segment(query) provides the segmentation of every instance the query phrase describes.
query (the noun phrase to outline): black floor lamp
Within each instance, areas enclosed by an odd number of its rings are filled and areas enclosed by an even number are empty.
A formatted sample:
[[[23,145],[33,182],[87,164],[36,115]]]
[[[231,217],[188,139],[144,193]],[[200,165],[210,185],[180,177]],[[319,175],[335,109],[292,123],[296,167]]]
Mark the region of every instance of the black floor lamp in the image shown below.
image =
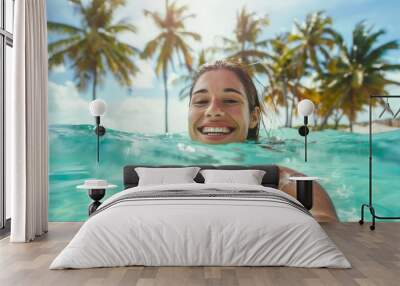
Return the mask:
[[[298,131],[300,135],[304,137],[305,142],[304,157],[306,163],[307,161],[307,135],[309,134],[308,121],[308,116],[309,116],[313,113],[314,109],[314,105],[312,101],[307,99],[304,99],[298,103],[298,113],[304,117],[304,125],[299,128]]]
[[[106,104],[103,100],[99,99],[97,99],[90,102],[89,109],[91,114],[96,118],[96,122],[95,133],[97,136],[97,163],[99,163],[100,153],[99,149],[100,147],[100,137],[104,135],[106,131],[104,127],[100,125],[100,117],[104,115],[106,111]]]
[[[370,227],[371,231],[375,229],[375,219],[389,220],[396,219],[400,219],[400,217],[386,217],[377,215],[373,206],[372,195],[372,162],[373,162],[372,158],[373,154],[372,141],[372,100],[382,98],[386,99],[385,107],[383,111],[379,117],[381,117],[386,110],[392,114],[394,119],[400,113],[400,109],[394,114],[391,109],[388,102],[388,98],[400,98],[400,95],[372,95],[369,99],[369,204],[362,204],[361,209],[361,218],[359,222],[362,225],[364,222],[364,210],[366,206],[369,209],[372,217],[372,224]]]

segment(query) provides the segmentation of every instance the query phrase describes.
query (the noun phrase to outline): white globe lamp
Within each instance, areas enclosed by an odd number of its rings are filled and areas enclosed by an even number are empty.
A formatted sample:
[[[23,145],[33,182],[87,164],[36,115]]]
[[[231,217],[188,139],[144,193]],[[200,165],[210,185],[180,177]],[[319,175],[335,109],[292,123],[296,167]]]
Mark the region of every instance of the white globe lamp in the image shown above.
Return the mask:
[[[106,105],[105,101],[100,99],[97,99],[90,102],[89,106],[89,110],[92,116],[96,116],[95,117],[104,115],[106,111]]]
[[[308,99],[304,99],[298,103],[298,111],[300,115],[305,116],[310,116],[314,111],[314,105],[312,101]]]

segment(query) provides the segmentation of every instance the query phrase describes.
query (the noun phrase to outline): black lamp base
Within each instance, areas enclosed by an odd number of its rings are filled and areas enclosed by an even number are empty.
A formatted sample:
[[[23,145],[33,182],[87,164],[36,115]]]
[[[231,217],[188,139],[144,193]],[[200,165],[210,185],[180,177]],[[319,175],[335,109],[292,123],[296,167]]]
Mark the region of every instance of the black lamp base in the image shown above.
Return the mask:
[[[89,217],[93,212],[97,211],[96,210],[101,204],[100,200],[104,197],[105,193],[105,189],[89,189],[88,193],[90,198],[95,201],[93,203],[89,205],[88,210]]]
[[[297,180],[296,183],[297,184],[296,188],[297,196],[297,200],[301,202],[307,210],[308,210],[312,209],[313,205],[313,181],[311,180]]]

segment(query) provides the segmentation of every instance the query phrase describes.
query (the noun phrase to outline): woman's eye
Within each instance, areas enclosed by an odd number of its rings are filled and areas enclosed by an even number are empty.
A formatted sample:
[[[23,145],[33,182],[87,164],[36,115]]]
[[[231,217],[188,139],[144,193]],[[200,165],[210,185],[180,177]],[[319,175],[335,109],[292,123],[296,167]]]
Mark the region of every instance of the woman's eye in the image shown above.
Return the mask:
[[[238,100],[234,99],[228,99],[224,100],[224,103],[231,104],[239,103],[238,102]]]
[[[206,100],[197,100],[199,101],[195,101],[193,104],[196,106],[201,106],[206,104],[209,102]]]

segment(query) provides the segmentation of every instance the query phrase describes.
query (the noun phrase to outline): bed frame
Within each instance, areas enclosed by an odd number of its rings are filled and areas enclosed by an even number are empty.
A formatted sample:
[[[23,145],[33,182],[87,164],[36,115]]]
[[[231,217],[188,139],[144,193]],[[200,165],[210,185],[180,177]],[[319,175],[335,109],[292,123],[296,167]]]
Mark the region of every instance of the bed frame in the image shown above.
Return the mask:
[[[235,165],[222,165],[218,166],[210,165],[187,165],[190,166],[196,166],[202,169],[240,170],[251,169],[265,170],[266,172],[263,178],[262,183],[263,186],[279,189],[296,198],[296,184],[288,179],[291,176],[305,176],[305,175],[294,170],[286,167],[270,164],[272,165],[251,165],[247,166]],[[313,182],[313,190],[314,196],[313,201],[314,208],[311,210],[314,217],[320,222],[337,222],[338,220],[335,208],[328,194],[327,193],[318,182]],[[175,167],[187,167],[180,165],[165,165],[161,166],[151,165],[128,165],[124,167],[123,176],[124,189],[135,187],[138,185],[139,178],[134,169],[137,167],[156,167],[160,168]],[[204,183],[204,179],[199,172],[195,179],[195,181],[199,183]]]
[[[267,171],[263,178],[262,183],[263,186],[275,188],[277,189],[279,185],[279,167],[276,165],[253,165],[249,166],[227,165],[216,166],[212,165],[189,165],[192,166],[196,166],[202,169],[208,169],[231,170],[239,170],[254,169]],[[138,186],[139,178],[135,170],[136,167],[146,167],[169,168],[186,167],[190,166],[174,165],[165,165],[161,166],[147,165],[129,165],[124,167],[123,181],[124,185],[124,189],[135,187]],[[204,178],[199,172],[194,180],[198,183],[204,183]]]

